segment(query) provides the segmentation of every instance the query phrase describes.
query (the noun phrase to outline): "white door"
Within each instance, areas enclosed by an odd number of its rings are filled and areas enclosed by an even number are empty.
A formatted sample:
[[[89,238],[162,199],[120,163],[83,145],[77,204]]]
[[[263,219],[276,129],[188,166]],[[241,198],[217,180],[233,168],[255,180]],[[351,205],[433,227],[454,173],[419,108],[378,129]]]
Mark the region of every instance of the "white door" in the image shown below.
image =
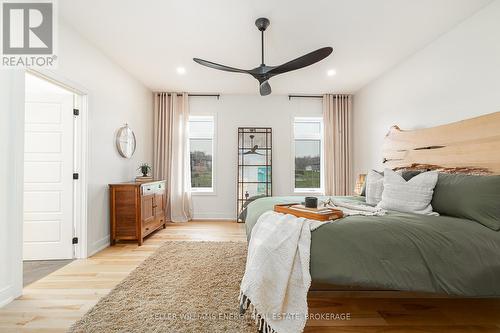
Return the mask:
[[[24,260],[68,259],[73,257],[72,237],[73,233],[73,185],[74,137],[73,95],[69,92],[58,92],[59,87],[53,87],[54,91],[32,92],[27,78],[25,114],[24,218],[24,233],[23,254]]]

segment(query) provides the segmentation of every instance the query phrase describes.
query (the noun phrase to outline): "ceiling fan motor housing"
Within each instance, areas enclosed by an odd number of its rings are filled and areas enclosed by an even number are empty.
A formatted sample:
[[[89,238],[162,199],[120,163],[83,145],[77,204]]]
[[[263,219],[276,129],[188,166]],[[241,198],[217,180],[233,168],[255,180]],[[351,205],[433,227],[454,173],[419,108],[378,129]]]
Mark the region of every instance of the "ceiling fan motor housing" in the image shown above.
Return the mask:
[[[255,24],[257,27],[259,31],[265,31],[270,24],[270,23],[269,19],[265,18],[258,18],[255,22]]]

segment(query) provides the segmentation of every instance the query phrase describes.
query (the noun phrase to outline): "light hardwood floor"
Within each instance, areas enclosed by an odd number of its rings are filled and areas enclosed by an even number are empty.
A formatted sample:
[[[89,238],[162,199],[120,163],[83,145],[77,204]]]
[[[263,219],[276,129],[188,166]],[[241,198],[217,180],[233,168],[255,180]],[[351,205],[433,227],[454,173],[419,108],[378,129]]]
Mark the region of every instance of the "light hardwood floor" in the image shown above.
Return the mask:
[[[169,224],[166,229],[160,231],[147,238],[143,246],[122,243],[104,250],[88,259],[75,261],[25,288],[22,296],[0,310],[0,332],[63,332],[133,270],[141,262],[167,240],[212,241],[245,241],[244,225],[228,222],[192,222],[185,224]],[[350,314],[350,320],[317,320],[309,323],[306,332],[500,332],[500,300],[495,299],[383,298],[372,292],[357,293],[341,292],[310,292],[309,303],[311,313]]]

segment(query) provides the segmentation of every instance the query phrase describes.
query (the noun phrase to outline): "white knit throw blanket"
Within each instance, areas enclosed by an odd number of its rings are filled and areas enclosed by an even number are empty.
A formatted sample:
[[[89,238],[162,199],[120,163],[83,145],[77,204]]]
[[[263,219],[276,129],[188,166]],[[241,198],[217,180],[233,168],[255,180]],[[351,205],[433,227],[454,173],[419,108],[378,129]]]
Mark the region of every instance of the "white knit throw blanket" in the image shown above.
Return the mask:
[[[253,228],[248,248],[246,268],[240,289],[240,310],[243,314],[249,308],[255,317],[259,330],[266,333],[289,333],[302,332],[305,326],[308,312],[307,301],[307,294],[312,281],[309,269],[310,257],[311,231],[325,223],[269,211],[262,215]]]
[[[349,202],[338,200],[330,200],[326,202],[326,206],[330,208],[339,209],[343,211],[343,215],[346,216],[360,215],[369,216],[379,216],[386,215],[387,211],[379,207],[375,207],[362,203]]]
[[[311,284],[310,267],[310,256],[311,232],[326,222],[316,221],[269,211],[261,215],[253,228],[248,248],[246,267],[240,288],[240,311],[243,313],[249,309],[254,316],[260,332],[269,333],[288,333],[303,332],[307,319],[308,310],[307,303],[307,294]],[[387,211],[361,204],[353,204],[342,202],[331,202],[330,207],[343,210],[345,216],[354,215],[385,215]]]

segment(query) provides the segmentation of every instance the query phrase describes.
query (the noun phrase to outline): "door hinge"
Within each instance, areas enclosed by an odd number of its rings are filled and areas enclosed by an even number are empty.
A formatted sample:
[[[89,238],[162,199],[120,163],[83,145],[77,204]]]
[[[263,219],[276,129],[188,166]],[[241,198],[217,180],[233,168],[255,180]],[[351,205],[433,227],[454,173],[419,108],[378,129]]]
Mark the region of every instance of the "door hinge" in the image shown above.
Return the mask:
[[[79,173],[73,173],[73,179],[75,180],[79,179]]]
[[[73,237],[72,240],[72,244],[78,244],[78,237]]]
[[[73,112],[74,116],[78,116],[79,114],[79,109],[73,109]]]

